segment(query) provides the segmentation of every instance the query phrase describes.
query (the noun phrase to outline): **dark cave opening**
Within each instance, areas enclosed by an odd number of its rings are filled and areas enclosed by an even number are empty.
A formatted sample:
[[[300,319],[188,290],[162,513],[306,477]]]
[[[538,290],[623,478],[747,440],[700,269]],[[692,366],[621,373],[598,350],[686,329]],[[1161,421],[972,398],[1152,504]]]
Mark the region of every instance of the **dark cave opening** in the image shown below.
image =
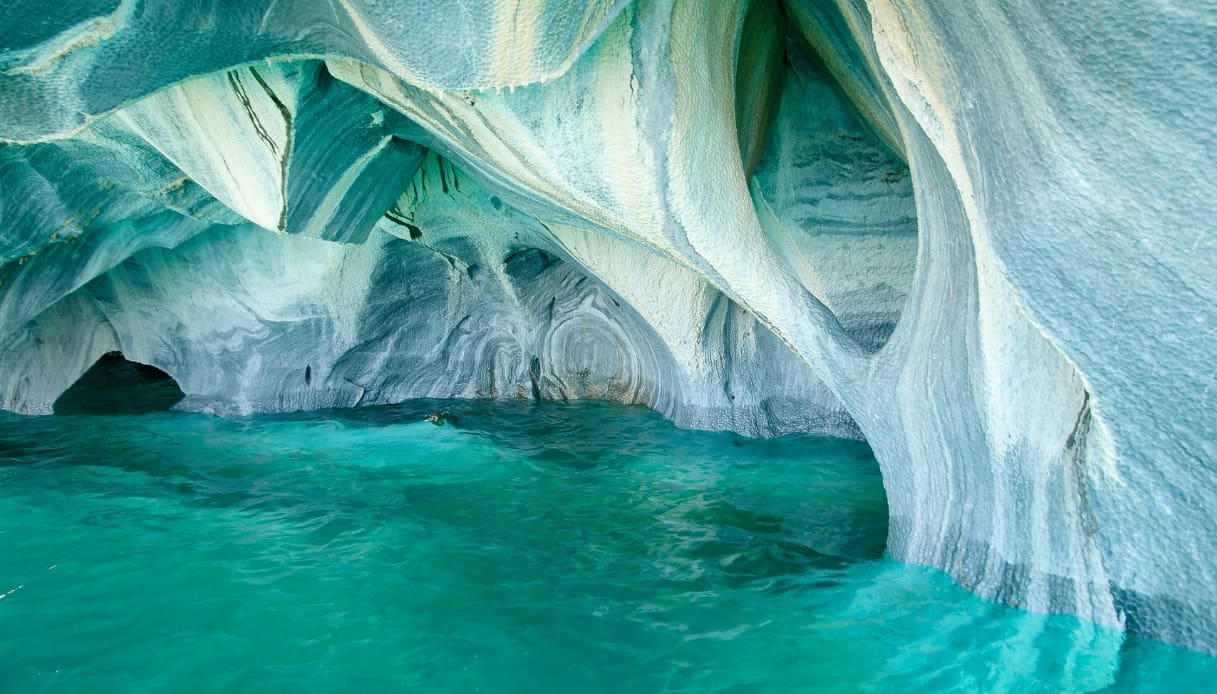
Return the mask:
[[[156,367],[128,360],[121,352],[107,352],[55,401],[52,412],[57,415],[137,414],[169,410],[184,398],[184,393],[171,376]]]

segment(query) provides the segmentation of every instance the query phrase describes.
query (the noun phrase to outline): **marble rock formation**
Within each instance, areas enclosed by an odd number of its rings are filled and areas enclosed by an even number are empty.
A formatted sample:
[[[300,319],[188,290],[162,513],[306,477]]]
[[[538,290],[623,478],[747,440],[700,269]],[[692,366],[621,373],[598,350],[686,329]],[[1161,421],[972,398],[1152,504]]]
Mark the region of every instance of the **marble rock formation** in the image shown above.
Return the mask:
[[[463,2],[86,0],[59,4],[9,2],[0,40],[0,408],[40,415],[100,356],[113,350],[171,374],[186,395],[179,408],[227,414],[390,403],[413,397],[602,398],[651,406],[682,425],[762,435],[809,431],[867,438],[881,464],[891,511],[889,550],[896,559],[939,567],[977,594],[1034,610],[1061,612],[1217,653],[1217,349],[1217,180],[1208,169],[1217,148],[1217,10],[1203,3],[904,0],[467,0]]]

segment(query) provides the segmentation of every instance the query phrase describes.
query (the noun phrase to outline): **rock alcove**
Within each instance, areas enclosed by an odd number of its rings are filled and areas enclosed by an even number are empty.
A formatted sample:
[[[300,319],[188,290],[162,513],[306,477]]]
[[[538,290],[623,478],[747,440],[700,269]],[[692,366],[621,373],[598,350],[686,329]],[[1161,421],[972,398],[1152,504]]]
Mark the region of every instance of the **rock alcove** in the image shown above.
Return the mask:
[[[206,3],[82,2],[56,7],[18,0],[0,33],[0,407],[41,415],[101,356],[114,351],[170,374],[185,395],[176,407],[223,414],[369,405],[416,397],[599,398],[649,405],[681,425],[765,436],[800,430],[866,437],[881,464],[890,507],[889,551],[898,559],[939,567],[976,593],[1034,610],[1061,611],[1208,651],[1217,651],[1213,391],[1211,325],[1217,325],[1211,119],[1216,92],[1207,8],[1130,8],[1126,3],[1006,2],[585,0],[462,3],[469,13],[418,2],[253,2],[232,13]]]

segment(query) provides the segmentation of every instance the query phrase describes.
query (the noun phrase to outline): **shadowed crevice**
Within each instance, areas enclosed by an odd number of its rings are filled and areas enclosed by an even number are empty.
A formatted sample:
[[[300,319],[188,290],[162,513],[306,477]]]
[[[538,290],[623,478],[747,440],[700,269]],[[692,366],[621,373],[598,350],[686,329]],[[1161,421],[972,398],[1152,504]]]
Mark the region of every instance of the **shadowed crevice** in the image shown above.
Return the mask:
[[[174,379],[156,367],[127,360],[120,352],[107,352],[55,401],[52,409],[56,415],[107,414],[136,414],[169,410],[184,398],[184,394]]]

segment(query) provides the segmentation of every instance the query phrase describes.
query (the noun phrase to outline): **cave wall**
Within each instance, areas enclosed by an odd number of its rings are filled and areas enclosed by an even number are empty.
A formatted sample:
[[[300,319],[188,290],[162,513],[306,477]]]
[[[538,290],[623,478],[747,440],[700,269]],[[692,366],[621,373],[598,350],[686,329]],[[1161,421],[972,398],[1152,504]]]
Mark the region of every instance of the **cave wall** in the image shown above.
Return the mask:
[[[9,22],[0,34],[0,380],[0,406],[39,413],[102,353],[113,349],[172,374],[186,394],[182,407],[228,413],[383,403],[410,397],[601,397],[650,405],[683,425],[770,435],[798,429],[867,437],[880,461],[891,509],[890,554],[940,568],[980,595],[1036,610],[1061,611],[1217,653],[1217,539],[1211,328],[1217,320],[1211,118],[1217,98],[1212,8],[1024,1],[970,4],[892,0],[485,2],[468,15],[446,5],[355,0],[341,3],[87,3],[70,4],[46,21]],[[14,18],[46,14],[40,3],[17,2]]]

